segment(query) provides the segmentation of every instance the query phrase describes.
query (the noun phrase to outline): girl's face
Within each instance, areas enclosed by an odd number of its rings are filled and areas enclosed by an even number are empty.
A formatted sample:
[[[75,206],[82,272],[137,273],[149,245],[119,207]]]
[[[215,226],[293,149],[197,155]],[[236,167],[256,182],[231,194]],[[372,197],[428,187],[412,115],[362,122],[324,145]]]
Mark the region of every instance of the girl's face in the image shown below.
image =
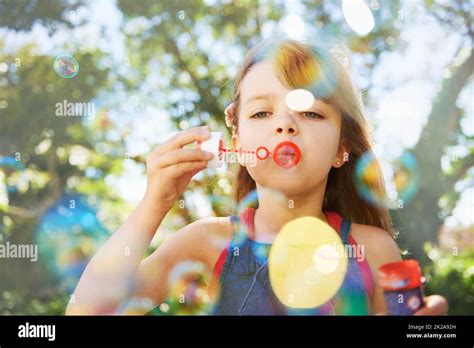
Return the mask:
[[[297,165],[287,169],[280,166],[270,157],[265,160],[258,160],[255,167],[247,166],[247,170],[256,183],[262,186],[274,189],[283,193],[288,196],[304,194],[315,188],[326,180],[329,172],[337,157],[341,160],[339,144],[341,125],[341,115],[337,108],[320,100],[316,99],[312,107],[304,111],[290,111],[285,102],[285,97],[291,90],[287,88],[280,82],[270,61],[264,61],[254,65],[241,82],[240,89],[241,93],[240,98],[238,135],[233,141],[234,147],[254,151],[261,146],[265,146],[271,153],[278,144],[284,141],[290,141],[297,145],[301,153],[301,158]]]

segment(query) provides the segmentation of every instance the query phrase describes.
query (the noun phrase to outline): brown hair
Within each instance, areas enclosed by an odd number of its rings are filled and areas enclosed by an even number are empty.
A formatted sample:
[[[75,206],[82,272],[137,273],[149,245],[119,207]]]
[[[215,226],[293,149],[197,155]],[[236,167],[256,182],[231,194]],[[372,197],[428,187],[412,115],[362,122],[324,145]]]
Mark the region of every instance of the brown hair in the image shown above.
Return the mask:
[[[289,88],[307,88],[316,96],[338,108],[342,115],[341,130],[341,141],[350,153],[348,161],[340,168],[330,168],[323,204],[323,211],[335,211],[344,217],[358,223],[372,225],[394,234],[389,213],[387,207],[370,204],[362,199],[357,191],[353,181],[353,175],[356,161],[365,153],[372,150],[368,132],[369,128],[359,90],[353,84],[346,70],[329,50],[313,44],[287,39],[270,39],[259,44],[248,53],[235,79],[233,98],[234,108],[230,120],[233,130],[233,134],[237,134],[239,124],[238,120],[240,97],[240,85],[244,77],[256,63],[268,59],[272,59],[280,81]],[[256,184],[249,174],[245,166],[239,166],[234,185],[234,197],[238,203],[256,188]],[[373,164],[375,171],[375,180],[370,181],[370,189],[377,194],[385,191],[383,177],[377,160]]]

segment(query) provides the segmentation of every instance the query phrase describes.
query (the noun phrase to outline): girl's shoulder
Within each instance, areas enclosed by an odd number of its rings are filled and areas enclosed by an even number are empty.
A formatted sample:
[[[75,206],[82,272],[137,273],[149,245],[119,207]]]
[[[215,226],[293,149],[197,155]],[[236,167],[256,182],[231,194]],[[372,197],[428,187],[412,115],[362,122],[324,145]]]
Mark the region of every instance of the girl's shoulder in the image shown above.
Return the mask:
[[[351,234],[358,245],[362,246],[362,251],[365,259],[368,263],[372,273],[375,282],[377,283],[378,275],[378,269],[382,264],[401,260],[400,251],[394,239],[389,232],[374,226],[355,223],[352,223],[351,228]]]
[[[382,261],[386,259],[396,259],[400,258],[400,251],[394,239],[390,233],[378,227],[363,224],[353,223],[351,225],[351,234],[358,244],[363,246],[367,256],[372,256],[372,258]]]

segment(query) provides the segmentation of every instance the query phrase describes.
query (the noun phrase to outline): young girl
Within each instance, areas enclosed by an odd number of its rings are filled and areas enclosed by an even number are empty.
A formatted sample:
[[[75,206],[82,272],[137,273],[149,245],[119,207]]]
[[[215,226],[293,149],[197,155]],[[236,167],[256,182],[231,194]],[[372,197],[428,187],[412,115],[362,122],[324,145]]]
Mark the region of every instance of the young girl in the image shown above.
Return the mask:
[[[211,153],[183,147],[189,144],[210,139],[209,127],[191,128],[180,132],[153,150],[147,159],[147,188],[143,199],[125,222],[90,261],[79,282],[67,310],[67,314],[102,314],[117,313],[120,306],[130,298],[145,298],[151,302],[150,308],[143,309],[143,314],[162,303],[169,295],[169,281],[175,266],[189,261],[197,262],[213,270],[208,282],[213,304],[212,314],[241,315],[267,315],[288,313],[275,296],[269,281],[267,262],[255,255],[255,245],[269,247],[283,226],[294,219],[305,216],[315,217],[330,225],[340,236],[343,244],[364,247],[364,258],[349,260],[348,271],[340,290],[330,301],[306,313],[315,314],[385,314],[383,291],[378,283],[377,274],[380,265],[402,259],[394,239],[388,210],[382,206],[373,206],[360,198],[352,180],[355,163],[360,156],[371,149],[367,133],[367,125],[359,92],[355,89],[343,67],[329,51],[317,46],[291,40],[270,40],[259,45],[248,54],[235,81],[233,101],[225,110],[227,124],[232,127],[232,145],[234,149],[256,149],[263,146],[271,150],[283,142],[289,142],[299,149],[301,157],[296,161],[294,150],[289,149],[272,155],[286,165],[279,165],[277,160],[260,160],[256,166],[240,165],[235,181],[236,201],[240,202],[255,189],[258,197],[257,207],[245,209],[238,216],[207,218],[195,221],[165,240],[154,253],[143,259],[144,254],[163,219],[195,174],[204,169],[213,157]],[[287,95],[295,89],[307,89],[316,97],[310,106],[302,110],[289,109]],[[443,297],[436,295],[425,298],[425,306],[415,314],[447,314],[447,303]],[[380,177],[372,183],[372,192],[383,192],[383,181]],[[275,199],[273,192],[278,192],[285,200]],[[236,244],[240,247],[237,256],[233,251]]]

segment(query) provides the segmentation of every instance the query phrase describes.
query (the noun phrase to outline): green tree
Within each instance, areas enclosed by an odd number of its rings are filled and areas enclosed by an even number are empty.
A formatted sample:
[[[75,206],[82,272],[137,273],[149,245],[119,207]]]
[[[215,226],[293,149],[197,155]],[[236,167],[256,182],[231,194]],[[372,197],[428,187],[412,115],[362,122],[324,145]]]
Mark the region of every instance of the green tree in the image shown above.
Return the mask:
[[[401,243],[407,248],[411,255],[419,260],[424,264],[429,262],[423,246],[427,242],[436,243],[438,233],[444,222],[444,217],[450,216],[461,194],[453,188],[458,181],[465,180],[472,177],[472,169],[474,162],[474,150],[473,137],[463,134],[461,123],[464,116],[464,111],[456,105],[458,96],[471,80],[474,70],[474,58],[472,44],[474,37],[472,18],[469,13],[470,9],[466,2],[458,1],[449,4],[430,1],[426,1],[430,14],[449,29],[463,34],[464,38],[456,56],[452,60],[449,77],[443,79],[438,93],[433,101],[431,111],[418,142],[412,150],[417,160],[421,177],[419,190],[416,199],[394,215],[395,221],[401,228]],[[450,159],[453,164],[451,173],[444,173],[441,167],[441,161],[449,146],[453,146],[459,144],[468,147],[468,153],[465,157]]]
[[[0,61],[3,67],[0,76],[0,98],[4,106],[0,109],[0,158],[14,158],[23,169],[21,174],[27,183],[7,193],[8,202],[0,203],[0,241],[21,244],[34,243],[34,231],[46,211],[51,207],[66,193],[78,193],[116,204],[109,212],[120,209],[122,201],[114,190],[102,179],[109,174],[119,174],[123,169],[125,145],[122,139],[117,140],[108,137],[106,132],[115,126],[108,118],[106,110],[100,110],[93,121],[86,122],[83,117],[60,117],[56,115],[57,103],[69,102],[78,103],[94,102],[100,92],[108,87],[110,69],[101,67],[100,61],[103,55],[99,50],[79,51],[71,52],[80,64],[80,73],[74,79],[65,79],[58,76],[53,68],[54,56],[41,55],[36,44],[25,45],[15,52],[6,49],[3,39],[0,39]],[[28,260],[4,259],[0,260],[0,313],[30,314],[47,312],[60,314],[64,309],[67,296],[40,257],[40,262],[33,263]],[[78,6],[80,2],[56,1],[2,1],[0,5],[0,23],[4,30],[28,30],[37,22],[47,25],[49,29],[72,26],[63,17]],[[86,165],[70,163],[71,152],[79,149],[89,156]],[[18,172],[1,168],[6,180],[17,184]],[[91,168],[101,173],[100,177],[85,174]],[[110,149],[106,153],[97,150],[99,146]]]

